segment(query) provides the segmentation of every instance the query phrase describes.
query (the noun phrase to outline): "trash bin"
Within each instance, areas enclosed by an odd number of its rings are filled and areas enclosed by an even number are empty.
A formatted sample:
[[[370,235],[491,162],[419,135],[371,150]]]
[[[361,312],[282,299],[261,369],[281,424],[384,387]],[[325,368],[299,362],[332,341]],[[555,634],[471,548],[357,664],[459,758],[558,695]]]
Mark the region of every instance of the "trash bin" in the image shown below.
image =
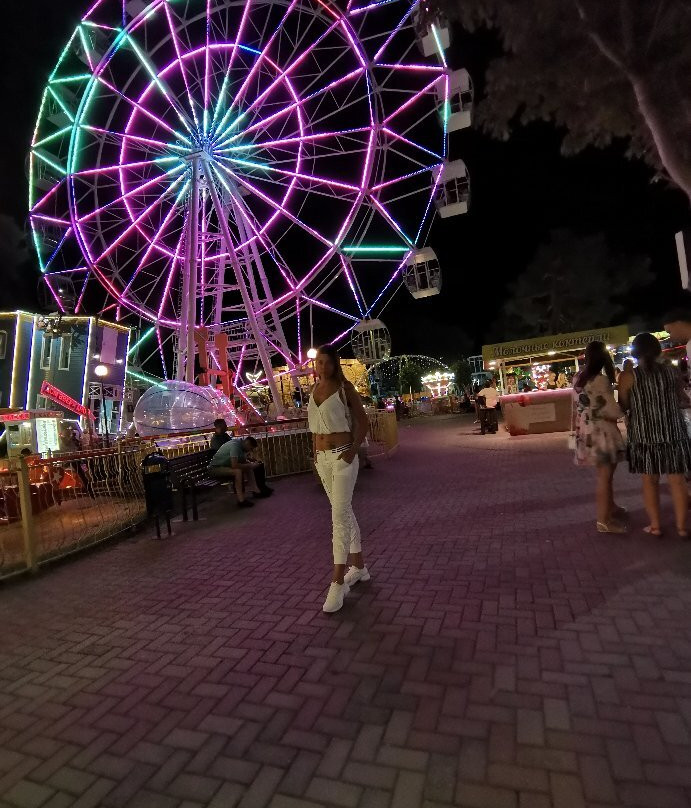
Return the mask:
[[[147,514],[155,519],[157,537],[160,538],[160,525],[159,518],[162,514],[166,519],[168,534],[171,535],[170,514],[173,508],[173,492],[168,460],[161,452],[153,452],[144,458],[141,465],[142,470]]]

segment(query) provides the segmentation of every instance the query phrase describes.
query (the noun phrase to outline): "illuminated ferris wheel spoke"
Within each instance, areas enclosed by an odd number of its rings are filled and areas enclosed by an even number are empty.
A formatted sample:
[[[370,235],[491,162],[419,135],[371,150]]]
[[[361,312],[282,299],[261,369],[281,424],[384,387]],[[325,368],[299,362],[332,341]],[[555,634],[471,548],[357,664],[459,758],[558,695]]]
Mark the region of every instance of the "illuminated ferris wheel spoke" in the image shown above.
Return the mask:
[[[164,142],[153,138],[140,136],[125,132],[120,132],[113,130],[82,123],[79,127],[89,132],[94,132],[111,138],[119,144],[123,140],[130,140],[141,145],[160,149],[163,156],[170,156],[170,150],[175,151],[182,155],[186,153],[187,149],[177,144]]]
[[[179,210],[177,205],[172,205],[148,245],[143,255],[133,273],[129,281],[125,286],[123,290],[123,295],[127,295],[138,275],[144,268],[150,255],[158,245],[160,240],[174,217],[179,215]],[[180,201],[181,197],[189,191],[190,185],[189,179],[183,186],[178,196],[176,203]]]
[[[281,20],[269,39],[263,46],[260,54],[239,88],[226,112],[221,120],[218,129],[222,130],[235,107],[243,100],[248,89],[264,59],[268,58],[267,54],[269,53],[277,37],[278,37],[299,0],[291,0]]]
[[[434,80],[430,82],[423,88],[414,93],[410,98],[400,105],[400,106],[384,119],[383,126],[388,126],[393,119],[398,116],[425,95],[432,92],[443,76],[444,75],[438,75]]]
[[[175,25],[172,19],[172,13],[168,2],[164,2],[164,8],[166,17],[176,55],[176,59],[185,86],[187,99],[194,122],[196,127],[199,128],[199,123],[192,94],[190,87],[187,71],[184,65],[180,48],[180,44]]]
[[[72,177],[80,177],[91,176],[113,172],[120,172],[123,170],[159,166],[161,163],[180,162],[180,156],[169,156],[167,157],[154,158],[127,163],[122,163],[105,166],[101,166],[96,169],[83,169],[72,173]]]
[[[214,169],[221,182],[224,183],[222,176],[216,169],[219,167],[253,194],[270,206],[281,213],[292,222],[326,246],[333,247],[331,242],[317,231],[302,221],[291,213],[284,207],[258,189],[244,177],[240,175],[234,175],[224,166],[214,166]]]
[[[194,125],[192,124],[184,111],[184,108],[180,106],[171,90],[167,86],[165,80],[161,78],[159,74],[143,53],[132,36],[126,34],[126,40],[138,58],[145,70],[149,73],[154,85],[168,102],[180,121],[190,134],[194,135]]]
[[[217,117],[226,95],[226,91],[238,49],[238,43],[242,42],[248,17],[252,2],[252,0],[247,0],[244,6],[241,19],[227,66],[225,70],[222,84],[217,96],[217,100],[214,108],[210,126],[210,131],[214,130]]]
[[[123,92],[118,90],[100,75],[96,77],[98,82],[115,95],[158,125],[166,130],[176,138],[183,140],[189,145],[191,143],[188,137],[176,130],[162,119]]]
[[[185,170],[185,167],[178,165],[164,173],[140,185],[133,188],[102,206],[87,213],[77,219],[77,223],[81,224],[89,220],[119,203],[131,198],[141,193],[145,190],[158,183],[165,182],[167,178],[178,172]],[[175,179],[172,183],[168,183],[166,190],[163,195],[164,198],[173,186],[181,180],[182,176]]]
[[[219,144],[221,147],[239,138],[244,137],[252,132],[265,127],[279,118],[300,108],[322,95],[331,91],[342,84],[355,78],[359,78],[364,72],[362,68],[356,68],[356,69],[331,82],[312,94],[289,104],[276,112],[261,120],[246,127],[242,131],[223,140]]]
[[[128,226],[108,248],[102,253],[97,258],[93,259],[96,264],[100,263],[103,259],[112,253],[120,244],[124,238],[128,235],[154,210],[171,195],[175,186],[185,177],[180,176],[160,195],[133,220]],[[83,223],[79,222],[80,226]]]
[[[296,57],[290,61],[287,68],[268,85],[243,112],[247,115],[260,105],[281,83],[288,82],[292,74],[303,62],[321,43],[325,39],[340,25],[340,20],[336,20],[321,35]]]
[[[242,167],[253,168],[286,177],[313,182],[317,184],[325,185],[333,189],[343,190],[356,193],[360,191],[358,186],[313,174],[308,174],[280,169],[273,165],[252,162],[244,160],[240,158],[219,158],[221,162]]]

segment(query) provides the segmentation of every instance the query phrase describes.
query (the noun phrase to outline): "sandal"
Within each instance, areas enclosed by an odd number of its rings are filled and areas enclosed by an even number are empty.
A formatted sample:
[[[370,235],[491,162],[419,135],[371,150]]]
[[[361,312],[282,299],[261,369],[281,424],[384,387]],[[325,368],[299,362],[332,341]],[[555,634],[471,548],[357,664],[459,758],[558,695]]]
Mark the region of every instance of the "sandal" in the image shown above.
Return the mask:
[[[626,526],[614,521],[607,523],[597,521],[596,526],[597,532],[601,533],[622,534],[628,533]]]
[[[677,532],[679,537],[684,539],[688,539],[689,535],[688,530],[684,528],[685,529],[677,529]]]
[[[650,525],[643,528],[643,532],[647,534],[653,536],[660,537],[664,534],[660,528],[654,528]]]

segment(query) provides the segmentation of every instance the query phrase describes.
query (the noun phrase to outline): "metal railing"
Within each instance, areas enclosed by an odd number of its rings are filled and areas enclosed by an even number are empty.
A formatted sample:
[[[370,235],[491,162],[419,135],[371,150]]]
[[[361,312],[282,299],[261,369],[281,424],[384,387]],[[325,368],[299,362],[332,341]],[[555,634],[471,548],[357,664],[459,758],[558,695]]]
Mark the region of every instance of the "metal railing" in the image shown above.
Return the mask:
[[[4,462],[4,468],[0,468],[0,580],[35,568],[49,560],[65,556],[118,535],[144,521],[146,517],[141,460],[157,447],[169,458],[208,450],[212,432],[205,431],[123,440],[111,448],[59,454],[45,459],[35,456],[15,458]],[[307,419],[248,425],[228,430],[235,437],[252,434],[259,442],[256,454],[265,464],[268,478],[272,478],[307,472],[312,469],[312,437],[307,427]],[[369,455],[373,457],[393,454],[399,441],[395,413],[383,411],[369,412]]]
[[[0,474],[0,578],[30,569],[36,569],[38,565],[53,558],[60,557],[110,538],[142,521],[145,515],[144,496],[140,464],[141,454],[137,448],[117,446],[111,449],[75,453],[44,459],[33,456],[12,459]]]

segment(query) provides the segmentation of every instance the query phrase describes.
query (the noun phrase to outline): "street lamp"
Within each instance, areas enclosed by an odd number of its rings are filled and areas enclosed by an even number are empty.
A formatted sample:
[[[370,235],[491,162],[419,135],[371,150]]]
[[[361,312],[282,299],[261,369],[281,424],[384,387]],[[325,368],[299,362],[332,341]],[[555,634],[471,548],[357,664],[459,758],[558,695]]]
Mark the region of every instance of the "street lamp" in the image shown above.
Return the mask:
[[[107,416],[105,408],[105,400],[103,387],[103,383],[101,383],[101,416],[105,432],[106,446],[109,446],[109,434]],[[108,368],[103,364],[97,364],[94,370],[96,376],[102,379],[108,374]]]
[[[307,358],[313,361],[314,360],[316,359],[318,353],[317,349],[312,347],[312,348],[308,349],[307,354]]]

